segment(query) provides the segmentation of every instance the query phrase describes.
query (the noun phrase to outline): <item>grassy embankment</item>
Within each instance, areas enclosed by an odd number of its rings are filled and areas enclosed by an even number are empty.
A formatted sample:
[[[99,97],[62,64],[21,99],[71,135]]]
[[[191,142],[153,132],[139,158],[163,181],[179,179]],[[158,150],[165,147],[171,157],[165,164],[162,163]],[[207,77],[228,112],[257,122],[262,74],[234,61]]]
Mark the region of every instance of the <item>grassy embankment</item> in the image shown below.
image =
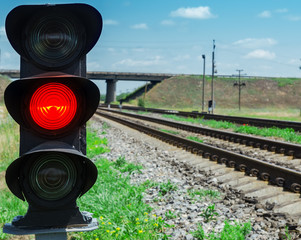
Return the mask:
[[[242,78],[241,81],[246,83],[246,87],[241,90],[241,111],[238,110],[238,89],[233,87],[233,83],[238,81],[238,78],[215,78],[214,83],[214,97],[216,104],[215,114],[251,117],[258,117],[284,120],[301,121],[301,110],[300,106],[301,100],[301,79],[295,78],[284,78],[246,79]],[[202,95],[202,76],[178,76],[166,80],[158,84],[146,94],[145,107],[156,108],[171,109],[185,111],[201,111]],[[208,100],[211,99],[211,77],[207,75],[205,83],[205,106],[204,110],[208,112],[207,105]],[[132,104],[137,105],[139,100],[133,100]]]

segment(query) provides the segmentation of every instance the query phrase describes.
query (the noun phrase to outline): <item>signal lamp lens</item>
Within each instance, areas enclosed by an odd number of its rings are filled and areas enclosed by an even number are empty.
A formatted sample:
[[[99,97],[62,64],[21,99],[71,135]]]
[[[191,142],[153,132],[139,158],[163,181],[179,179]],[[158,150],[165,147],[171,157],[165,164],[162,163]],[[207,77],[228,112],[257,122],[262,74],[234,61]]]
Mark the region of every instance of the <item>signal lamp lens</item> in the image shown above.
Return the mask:
[[[62,128],[68,125],[73,119],[76,113],[77,109],[77,100],[75,95],[71,89],[64,84],[52,82],[41,86],[34,92],[32,97],[30,101],[30,114],[35,123],[41,127],[48,130],[57,130]]]
[[[77,177],[77,171],[75,165],[71,159],[67,156],[63,154],[59,153],[49,153],[47,154],[40,155],[33,164],[29,173],[29,183],[33,191],[38,197],[42,199],[51,201],[58,200],[64,197],[70,193],[74,187],[76,183]]]
[[[75,23],[74,19],[69,19],[63,16],[46,15],[33,23],[27,33],[28,34],[26,44],[27,51],[30,57],[39,65],[48,67],[52,68],[54,67],[56,68],[65,66],[69,64],[75,60],[80,54],[82,50],[84,42],[84,35],[79,31],[83,31],[81,27],[76,24]]]

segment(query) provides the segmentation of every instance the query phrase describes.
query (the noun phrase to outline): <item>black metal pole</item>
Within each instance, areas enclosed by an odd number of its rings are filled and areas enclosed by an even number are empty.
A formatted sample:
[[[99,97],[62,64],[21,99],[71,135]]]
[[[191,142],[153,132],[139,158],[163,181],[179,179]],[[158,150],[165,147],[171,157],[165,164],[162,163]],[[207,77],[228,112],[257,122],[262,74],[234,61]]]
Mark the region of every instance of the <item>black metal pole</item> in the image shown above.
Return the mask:
[[[213,45],[212,60],[212,76],[211,89],[211,93],[212,107],[211,112],[213,115],[214,109],[214,73],[215,69],[214,62],[214,58],[215,44],[215,40],[213,40]]]
[[[244,70],[240,69],[239,70],[235,70],[239,72],[239,80],[238,84],[239,92],[239,100],[238,98],[239,112],[241,109],[241,89],[242,85],[240,80],[241,72]]]
[[[204,92],[205,84],[205,55],[202,55],[203,61],[203,74],[202,89],[202,112],[204,112],[204,103],[205,105],[204,101],[204,97],[205,91]]]

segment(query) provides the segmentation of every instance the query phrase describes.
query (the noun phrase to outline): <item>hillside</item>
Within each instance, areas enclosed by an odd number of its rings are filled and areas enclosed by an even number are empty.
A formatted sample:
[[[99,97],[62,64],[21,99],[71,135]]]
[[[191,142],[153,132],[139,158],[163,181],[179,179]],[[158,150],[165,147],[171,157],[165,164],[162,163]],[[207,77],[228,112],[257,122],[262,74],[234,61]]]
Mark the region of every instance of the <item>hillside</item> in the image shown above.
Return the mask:
[[[249,79],[245,78],[240,81],[245,83],[247,87],[243,87],[241,93],[241,106],[244,108],[267,108],[271,107],[276,108],[282,108],[299,109],[301,105],[301,79],[272,78],[268,79]],[[177,108],[183,108],[188,107],[201,109],[202,95],[202,77],[188,76],[181,76],[168,79],[155,86],[152,90],[147,93],[146,101],[148,105],[154,107]],[[214,78],[214,97],[217,107],[230,108],[237,108],[238,104],[238,87],[233,87],[233,83],[239,79],[237,78]],[[207,77],[205,81],[205,108],[207,111],[207,103],[211,98],[211,78]]]
[[[3,103],[4,101],[4,91],[5,89],[11,81],[8,77],[0,75],[0,103]]]

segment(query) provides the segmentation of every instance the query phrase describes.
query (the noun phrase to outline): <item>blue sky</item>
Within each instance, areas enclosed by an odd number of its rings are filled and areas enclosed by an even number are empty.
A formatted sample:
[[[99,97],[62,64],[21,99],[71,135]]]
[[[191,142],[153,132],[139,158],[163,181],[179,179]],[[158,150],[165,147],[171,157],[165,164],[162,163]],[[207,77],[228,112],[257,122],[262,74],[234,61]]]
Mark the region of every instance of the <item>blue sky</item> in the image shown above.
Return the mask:
[[[97,44],[88,55],[88,70],[105,71],[132,72],[203,74],[203,69],[202,53],[206,55],[206,73],[211,74],[211,64],[212,42],[214,38],[216,46],[215,53],[216,66],[218,74],[237,74],[237,69],[243,69],[246,75],[255,76],[301,77],[301,71],[299,67],[301,63],[301,0],[151,0],[87,0],[81,2],[90,4],[99,10],[103,17],[104,23],[103,32]],[[42,4],[46,2],[32,0],[28,1],[9,0],[1,2],[0,15],[0,44],[1,54],[0,69],[19,69],[19,58],[8,42],[4,31],[5,17],[11,9],[21,4]],[[74,1],[47,0],[46,3],[70,3]]]

